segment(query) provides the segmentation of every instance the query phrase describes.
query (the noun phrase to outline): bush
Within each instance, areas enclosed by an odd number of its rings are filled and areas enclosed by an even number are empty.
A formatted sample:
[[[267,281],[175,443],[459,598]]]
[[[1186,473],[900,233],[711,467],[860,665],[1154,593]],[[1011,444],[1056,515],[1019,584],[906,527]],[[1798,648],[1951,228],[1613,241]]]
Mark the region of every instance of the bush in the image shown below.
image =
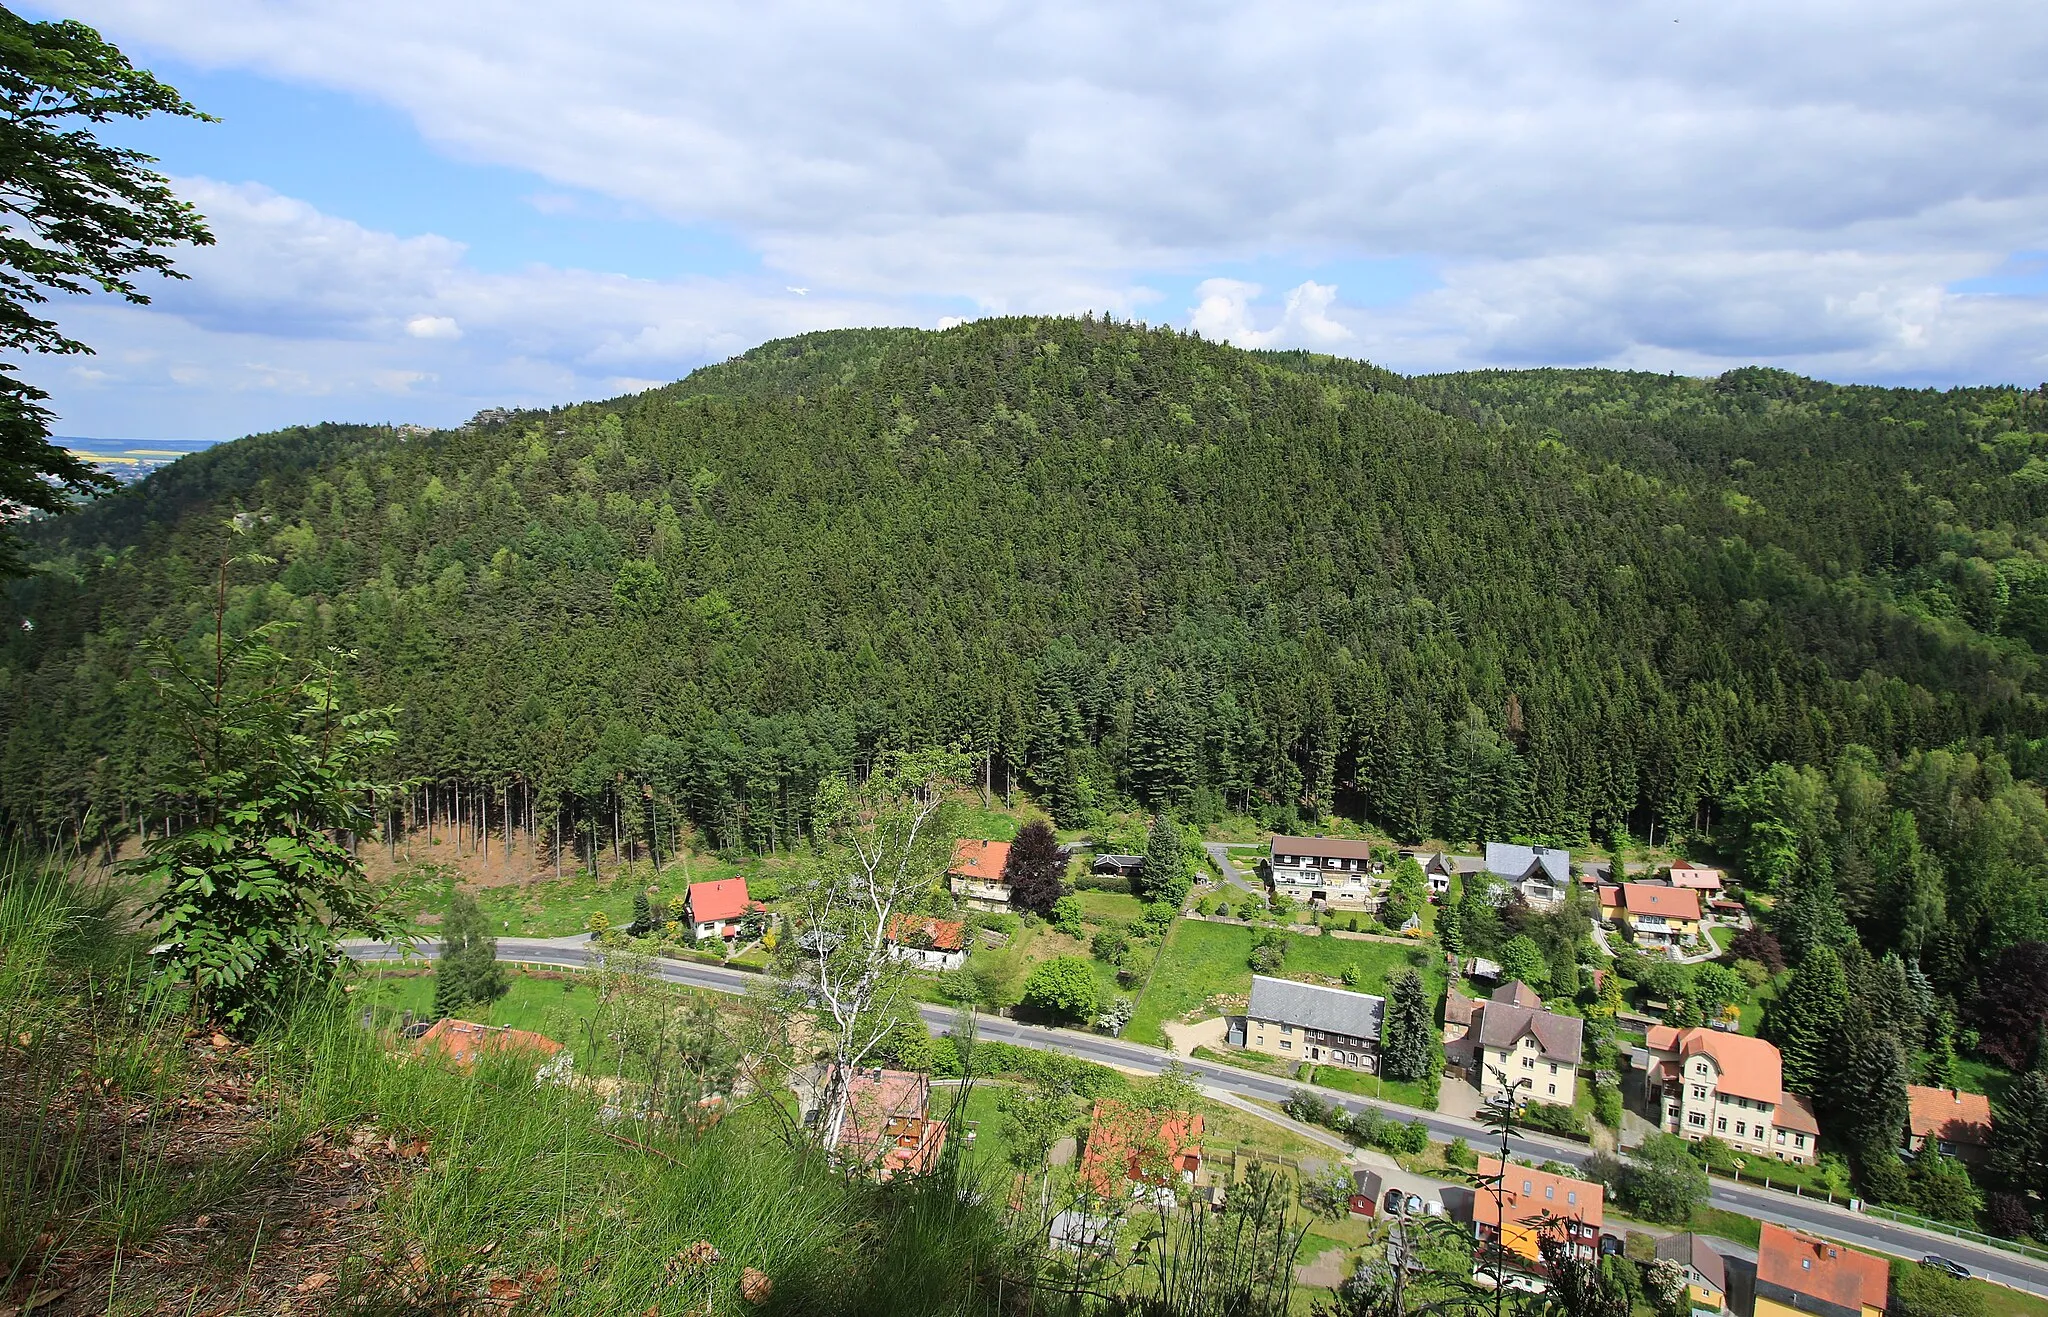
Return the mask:
[[[1610,1129],[1620,1129],[1623,1117],[1623,1104],[1621,1091],[1617,1085],[1595,1081],[1593,1088],[1593,1115],[1597,1121]]]
[[[1453,1139],[1446,1149],[1445,1160],[1449,1165],[1468,1170],[1476,1170],[1480,1157],[1472,1150],[1464,1137],[1460,1136]]]
[[[1686,1141],[1677,1135],[1662,1133],[1647,1138],[1634,1156],[1622,1166],[1618,1195],[1626,1207],[1647,1220],[1681,1225],[1689,1220],[1694,1209],[1708,1200],[1709,1186],[1707,1171],[1693,1155]]]
[[[2032,1234],[2034,1227],[2024,1198],[2018,1194],[2005,1191],[1996,1191],[1989,1195],[1986,1203],[1985,1222],[1991,1232],[2005,1238],[2014,1239]]]
[[[1060,956],[1039,963],[1031,972],[1024,985],[1021,1003],[1052,1015],[1075,1021],[1092,1020],[1097,1008],[1097,984],[1088,962],[1077,956]]]
[[[1954,1279],[1934,1268],[1897,1261],[1892,1268],[1892,1299],[1887,1311],[1889,1317],[1983,1317],[1987,1310],[1981,1292],[1966,1282]]]
[[[1097,931],[1091,941],[1091,951],[1095,958],[1107,964],[1116,965],[1129,949],[1129,942],[1123,931],[1115,926],[1108,926]]]
[[[1051,923],[1061,933],[1074,937],[1080,937],[1084,931],[1082,906],[1076,896],[1069,894],[1058,898],[1051,905]]]
[[[1286,935],[1276,929],[1269,929],[1261,933],[1253,949],[1247,958],[1249,966],[1255,973],[1272,974],[1283,965],[1287,950]]]
[[[1574,1108],[1562,1105],[1533,1101],[1525,1105],[1521,1113],[1521,1121],[1527,1127],[1576,1138],[1587,1138],[1588,1133],[1583,1119]]]
[[[1133,888],[1130,878],[1114,875],[1086,874],[1074,880],[1073,885],[1078,890],[1100,891],[1122,894],[1132,894]]]

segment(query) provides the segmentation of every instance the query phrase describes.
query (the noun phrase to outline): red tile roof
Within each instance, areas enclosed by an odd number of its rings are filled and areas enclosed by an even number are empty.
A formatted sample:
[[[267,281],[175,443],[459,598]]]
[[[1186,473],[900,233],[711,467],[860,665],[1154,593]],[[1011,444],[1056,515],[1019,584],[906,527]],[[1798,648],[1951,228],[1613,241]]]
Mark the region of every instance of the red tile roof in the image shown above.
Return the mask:
[[[1814,1108],[1808,1098],[1787,1091],[1772,1117],[1775,1128],[1793,1132],[1802,1132],[1817,1138],[1820,1133]]]
[[[1633,915],[1650,915],[1697,921],[1700,917],[1700,905],[1698,893],[1689,889],[1642,883],[1622,884],[1623,899],[1628,912]]]
[[[544,1056],[551,1056],[563,1050],[563,1045],[543,1035],[521,1030],[492,1026],[445,1016],[436,1022],[417,1042],[416,1050],[422,1053],[439,1052],[457,1065],[468,1065],[486,1051],[506,1052],[529,1051]]]
[[[848,1107],[837,1149],[842,1157],[867,1167],[877,1178],[886,1180],[899,1173],[921,1174],[934,1167],[945,1140],[945,1123],[929,1117],[929,1077],[921,1073],[877,1068],[854,1070],[847,1086]]]
[[[961,839],[956,842],[949,874],[988,883],[1001,883],[1011,843],[996,841]]]
[[[1160,1183],[1172,1172],[1194,1172],[1201,1164],[1199,1141],[1205,1129],[1201,1113],[1162,1116],[1106,1097],[1095,1102],[1079,1174],[1103,1198],[1123,1196],[1110,1168],[1121,1168],[1124,1179]]]
[[[1600,1184],[1552,1174],[1524,1166],[1507,1165],[1502,1183],[1504,1202],[1497,1201],[1487,1179],[1503,1173],[1500,1160],[1481,1156],[1477,1170],[1482,1183],[1473,1195],[1473,1220],[1478,1224],[1500,1228],[1503,1206],[1508,1221],[1529,1226],[1546,1212],[1555,1217],[1580,1220],[1597,1230],[1604,1221],[1604,1189]]]
[[[692,921],[700,923],[738,919],[745,914],[750,904],[745,878],[733,878],[719,881],[690,884],[685,900]]]
[[[966,928],[964,922],[943,920],[928,916],[900,915],[891,916],[887,936],[889,942],[934,949],[947,952],[957,951],[965,948]]]
[[[1603,883],[1595,887],[1599,902],[1603,908],[1616,909],[1620,907],[1620,886],[1613,884]]]
[[[1908,1085],[1910,1133],[1916,1138],[1930,1137],[1955,1143],[1988,1146],[1993,1118],[1988,1096],[1949,1089]]]
[[[1765,1222],[1762,1227],[1756,1278],[1761,1296],[1765,1286],[1775,1286],[1855,1312],[1869,1307],[1882,1311],[1888,1303],[1888,1264],[1882,1259]]]
[[[1718,1092],[1776,1105],[1784,1102],[1781,1055],[1776,1047],[1761,1039],[1700,1027],[1681,1031],[1671,1026],[1657,1025],[1646,1032],[1646,1046],[1651,1052],[1674,1053],[1684,1061],[1703,1054],[1713,1062],[1718,1073],[1716,1084]]]

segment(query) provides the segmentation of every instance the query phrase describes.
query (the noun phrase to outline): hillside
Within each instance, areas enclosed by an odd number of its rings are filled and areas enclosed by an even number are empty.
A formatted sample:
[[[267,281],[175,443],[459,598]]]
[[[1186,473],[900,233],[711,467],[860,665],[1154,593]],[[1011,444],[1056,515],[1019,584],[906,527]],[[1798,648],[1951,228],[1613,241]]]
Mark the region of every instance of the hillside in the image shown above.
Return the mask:
[[[1981,741],[2030,772],[2048,724],[2038,647],[2048,646],[2048,399],[2008,389],[1891,392],[1745,370],[1711,381],[1597,371],[1500,372],[1406,379],[1356,361],[1236,350],[1172,333],[1097,321],[998,319],[944,331],[839,331],[772,343],[662,390],[423,437],[338,425],[253,437],[186,459],[110,499],[34,530],[50,570],[6,595],[0,667],[0,809],[12,829],[117,829],[155,776],[145,722],[123,682],[143,634],[192,630],[238,509],[275,565],[237,568],[234,621],[296,620],[296,646],[350,649],[363,699],[403,705],[403,772],[483,788],[486,808],[611,830],[621,782],[650,782],[658,809],[727,846],[772,848],[802,829],[814,784],[879,745],[963,741],[986,755],[990,781],[1030,786],[1069,819],[1117,799],[1290,820],[1342,812],[1408,837],[1546,836],[1566,840],[1704,828],[1736,786],[1773,762],[1826,763],[1853,742],[1892,762],[1917,748]]]

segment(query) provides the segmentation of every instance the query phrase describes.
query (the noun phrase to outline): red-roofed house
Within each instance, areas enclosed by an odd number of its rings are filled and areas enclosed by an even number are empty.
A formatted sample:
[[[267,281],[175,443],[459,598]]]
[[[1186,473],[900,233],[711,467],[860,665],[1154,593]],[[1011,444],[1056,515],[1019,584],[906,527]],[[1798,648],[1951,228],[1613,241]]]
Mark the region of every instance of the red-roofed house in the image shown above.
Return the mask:
[[[551,1057],[563,1050],[563,1045],[543,1035],[521,1030],[487,1025],[445,1016],[433,1024],[414,1046],[420,1054],[438,1053],[456,1065],[468,1067],[484,1052],[530,1052],[539,1057]]]
[[[1713,1134],[1740,1153],[1802,1164],[1810,1163],[1817,1153],[1818,1131],[1809,1103],[1782,1090],[1782,1060],[1778,1048],[1761,1039],[1704,1028],[1679,1029],[1660,1025],[1647,1030],[1645,1049],[1649,1059],[1646,1087],[1653,1113],[1665,1129],[1696,1141]]]
[[[944,970],[961,968],[966,958],[966,927],[963,922],[943,920],[928,916],[898,914],[890,918],[886,940],[891,959],[910,962],[924,968]]]
[[[1099,1197],[1119,1198],[1121,1181],[1133,1181],[1147,1185],[1164,1185],[1175,1177],[1191,1184],[1202,1162],[1199,1143],[1205,1128],[1201,1113],[1161,1115],[1105,1097],[1095,1102],[1079,1174]]]
[[[1480,1182],[1472,1197],[1475,1236],[1486,1243],[1498,1239],[1506,1250],[1533,1264],[1540,1262],[1540,1222],[1545,1215],[1562,1220],[1575,1252],[1584,1259],[1593,1259],[1604,1220],[1604,1190],[1602,1185],[1512,1164],[1504,1167],[1498,1159],[1481,1156],[1477,1170]],[[1500,1196],[1497,1200],[1491,1180],[1500,1179]]]
[[[1717,895],[1723,890],[1724,876],[1721,870],[1681,862],[1673,865],[1669,872],[1671,886]]]
[[[1943,1088],[1908,1086],[1909,1113],[1905,1152],[1920,1152],[1932,1138],[1940,1153],[1974,1163],[1983,1161],[1989,1149],[1993,1120],[1991,1106],[1987,1096]]]
[[[1884,1317],[1889,1295],[1889,1266],[1882,1259],[1766,1222],[1761,1229],[1754,1294],[1754,1317]]]
[[[683,907],[685,920],[698,939],[737,936],[739,922],[755,905],[749,898],[745,878],[735,878],[689,885]]]
[[[1618,916],[1626,926],[1632,941],[1640,948],[1673,951],[1698,939],[1701,910],[1698,891],[1649,883],[1632,882],[1622,885],[1622,907]]]
[[[929,1117],[930,1080],[926,1074],[877,1068],[855,1070],[847,1086],[848,1109],[834,1145],[828,1149],[846,1162],[865,1167],[881,1181],[899,1174],[921,1174],[934,1168],[947,1136],[945,1123]]]
[[[950,889],[959,899],[987,908],[1010,909],[1012,893],[1004,873],[1011,845],[1007,842],[965,839],[956,842],[947,877]]]

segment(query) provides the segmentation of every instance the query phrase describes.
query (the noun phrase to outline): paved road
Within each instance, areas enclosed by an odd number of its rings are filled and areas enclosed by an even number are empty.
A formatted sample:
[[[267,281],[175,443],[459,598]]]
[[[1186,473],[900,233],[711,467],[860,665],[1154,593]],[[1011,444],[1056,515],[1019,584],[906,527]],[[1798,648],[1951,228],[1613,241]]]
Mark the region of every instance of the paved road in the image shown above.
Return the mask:
[[[1710,1203],[1745,1216],[1818,1233],[1874,1251],[1912,1259],[1935,1252],[1965,1264],[1976,1276],[2048,1297],[2048,1265],[2017,1255],[1780,1192],[1714,1180]],[[976,1021],[981,1038],[1056,1051],[1123,1069],[1155,1073],[1178,1059],[1162,1049],[1087,1033],[1026,1024],[986,1014]],[[1179,1059],[1179,1063],[1206,1084],[1250,1099],[1280,1102],[1302,1084],[1201,1059]],[[1494,1137],[1474,1121],[1374,1102],[1327,1089],[1314,1091],[1354,1112],[1370,1107],[1402,1120],[1420,1119],[1440,1141],[1462,1136],[1479,1148]],[[500,960],[589,969],[598,958],[584,938],[498,940]],[[670,982],[727,993],[740,993],[759,975],[707,964],[656,959],[652,972]],[[1577,1165],[1590,1154],[1587,1146],[1530,1133],[1516,1138],[1508,1145],[1515,1155]],[[423,941],[412,947],[352,942],[346,951],[360,961],[391,961],[435,955],[438,944]],[[926,1005],[919,1009],[936,1033],[948,1032],[955,1018],[951,1009]]]
[[[1262,900],[1265,895],[1263,886],[1242,876],[1230,861],[1229,852],[1233,849],[1259,849],[1258,843],[1230,844],[1206,842],[1202,845],[1221,873],[1223,882],[1259,896]]]

